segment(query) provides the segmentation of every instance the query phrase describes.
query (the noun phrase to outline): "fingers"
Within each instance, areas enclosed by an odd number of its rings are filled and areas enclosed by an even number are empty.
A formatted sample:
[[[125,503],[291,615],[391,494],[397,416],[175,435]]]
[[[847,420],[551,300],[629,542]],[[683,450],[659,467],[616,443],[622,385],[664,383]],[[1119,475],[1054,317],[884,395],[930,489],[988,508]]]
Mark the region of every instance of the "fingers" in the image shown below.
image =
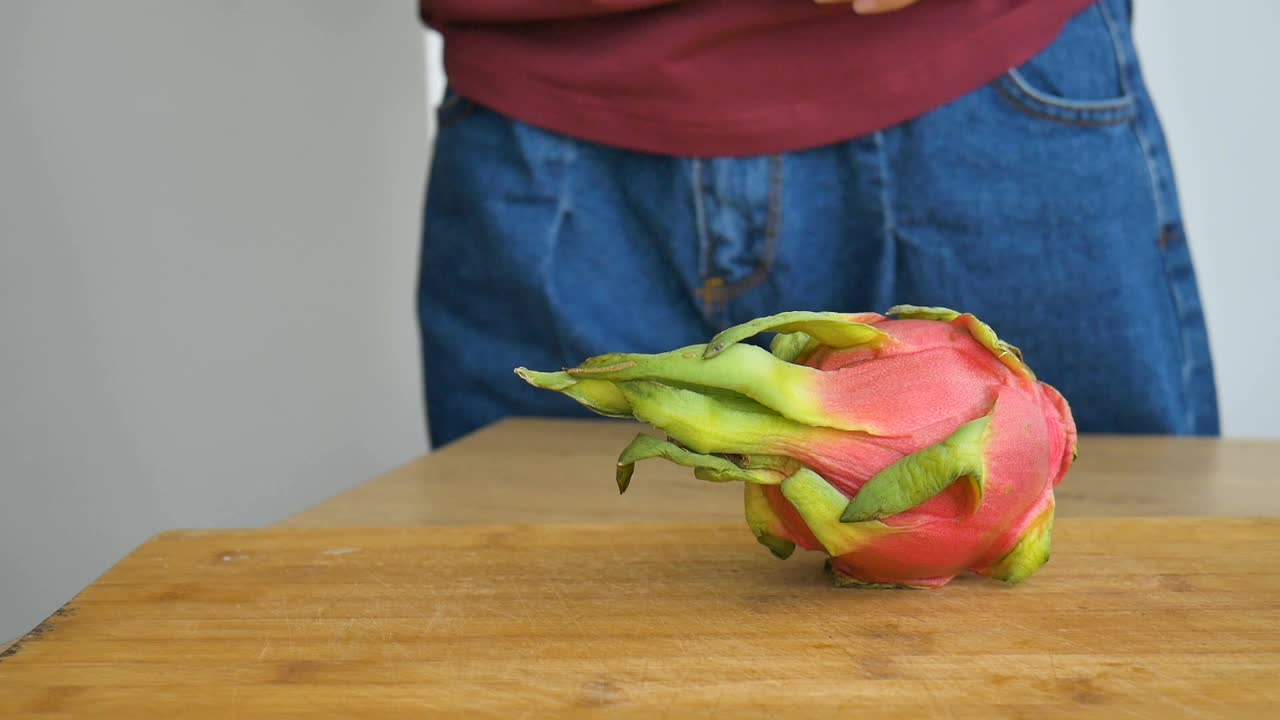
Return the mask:
[[[867,15],[891,12],[899,10],[915,4],[919,0],[853,0],[852,6],[855,13]],[[814,0],[819,4],[844,4],[850,0]]]

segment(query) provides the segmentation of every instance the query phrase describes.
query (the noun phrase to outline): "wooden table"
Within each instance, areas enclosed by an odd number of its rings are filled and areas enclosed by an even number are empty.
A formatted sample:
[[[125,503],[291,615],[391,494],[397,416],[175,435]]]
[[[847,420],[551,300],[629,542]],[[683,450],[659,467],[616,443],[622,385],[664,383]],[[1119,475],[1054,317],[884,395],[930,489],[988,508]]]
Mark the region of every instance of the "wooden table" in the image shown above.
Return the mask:
[[[833,589],[814,552],[779,562],[753,541],[740,518],[741,489],[695,481],[687,471],[654,460],[640,465],[627,496],[618,497],[612,478],[612,460],[638,427],[623,423],[512,420],[475,435],[264,530],[174,532],[150,540],[0,657],[0,715],[7,717],[179,718],[662,717],[1005,717],[1272,718],[1280,700],[1280,517],[1280,497],[1280,442],[1086,437],[1078,466],[1060,488],[1053,561],[1017,588],[969,577],[932,592]]]
[[[1073,519],[1059,523],[1054,558],[1039,575],[1019,587],[968,577],[933,592],[832,589],[816,554],[801,554],[781,563],[755,544],[741,525],[692,524],[268,530],[165,534],[147,543],[40,627],[0,663],[0,702],[4,717],[181,718],[700,717],[1015,718],[1274,718],[1280,698],[1280,519]]]
[[[627,494],[619,499],[612,475],[617,454],[643,426],[628,422],[511,419],[483,430],[283,521],[282,526],[302,527],[500,524],[505,523],[581,523],[739,521],[742,515],[740,487],[696,481],[690,470],[657,460],[640,463]],[[1280,516],[1280,441],[1116,436],[1086,436],[1081,439],[1079,459],[1056,493],[1058,517]]]

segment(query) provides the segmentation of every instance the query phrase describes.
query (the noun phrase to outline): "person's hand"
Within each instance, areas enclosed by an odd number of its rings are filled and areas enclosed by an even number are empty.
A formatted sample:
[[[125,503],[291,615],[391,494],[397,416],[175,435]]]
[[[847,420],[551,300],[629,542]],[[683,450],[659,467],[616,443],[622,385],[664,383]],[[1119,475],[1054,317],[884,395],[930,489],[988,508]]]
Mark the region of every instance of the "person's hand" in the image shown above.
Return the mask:
[[[891,12],[903,9],[914,4],[920,0],[852,0],[852,7],[855,13],[868,15]],[[851,0],[813,0],[818,4],[849,4]]]

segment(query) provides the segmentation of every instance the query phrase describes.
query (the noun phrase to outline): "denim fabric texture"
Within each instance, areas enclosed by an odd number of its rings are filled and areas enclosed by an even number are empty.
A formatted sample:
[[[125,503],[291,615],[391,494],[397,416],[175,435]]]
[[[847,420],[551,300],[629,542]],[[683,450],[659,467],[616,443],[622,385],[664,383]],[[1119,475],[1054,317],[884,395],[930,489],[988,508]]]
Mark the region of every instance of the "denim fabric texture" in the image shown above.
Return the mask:
[[[974,313],[1021,350],[1041,379],[1057,387],[1069,401],[1082,432],[1217,434],[1217,401],[1206,330],[1165,139],[1142,77],[1130,30],[1131,11],[1125,0],[1103,0],[1076,17],[1048,49],[987,85],[914,120],[847,142],[774,156],[689,158],[646,154],[584,142],[517,122],[450,92],[442,103],[426,205],[419,302],[431,442],[437,447],[505,416],[588,416],[570,399],[528,387],[512,373],[514,366],[556,370],[605,351],[659,352],[703,341],[729,325],[785,310],[883,311],[895,304],[938,305]]]

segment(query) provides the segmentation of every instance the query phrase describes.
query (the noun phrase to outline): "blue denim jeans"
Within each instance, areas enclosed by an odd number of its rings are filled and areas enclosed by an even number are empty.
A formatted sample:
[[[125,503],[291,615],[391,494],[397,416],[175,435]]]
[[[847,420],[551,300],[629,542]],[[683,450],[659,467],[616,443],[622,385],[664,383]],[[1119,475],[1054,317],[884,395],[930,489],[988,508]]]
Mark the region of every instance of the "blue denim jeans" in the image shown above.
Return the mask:
[[[430,431],[436,446],[505,416],[579,416],[587,412],[566,397],[529,388],[511,372],[515,366],[554,370],[607,351],[656,352],[704,341],[728,325],[784,310],[882,311],[897,303],[944,306],[975,313],[1023,351],[1032,368],[1070,400],[1081,431],[1174,434],[1217,434],[1218,416],[1209,346],[1166,144],[1137,62],[1125,0],[1103,0],[1074,19],[1055,42],[1031,61],[967,95],[903,124],[834,145],[771,156],[694,158],[653,155],[585,142],[523,124],[450,92],[442,103],[426,206],[419,303]]]

